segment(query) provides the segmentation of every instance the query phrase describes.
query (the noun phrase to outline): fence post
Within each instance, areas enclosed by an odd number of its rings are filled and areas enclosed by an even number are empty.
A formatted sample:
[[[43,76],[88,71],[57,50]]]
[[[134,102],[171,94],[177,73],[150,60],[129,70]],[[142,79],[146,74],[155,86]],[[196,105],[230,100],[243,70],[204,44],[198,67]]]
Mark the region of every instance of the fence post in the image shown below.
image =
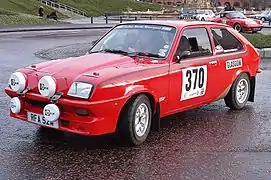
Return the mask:
[[[122,23],[123,19],[122,20],[122,16],[120,16],[120,23]]]
[[[150,16],[150,20],[152,20],[152,16]]]
[[[108,24],[108,18],[107,14],[105,14],[106,24]]]
[[[91,17],[91,24],[93,24],[93,17]]]
[[[137,20],[137,16],[135,16],[135,20]]]

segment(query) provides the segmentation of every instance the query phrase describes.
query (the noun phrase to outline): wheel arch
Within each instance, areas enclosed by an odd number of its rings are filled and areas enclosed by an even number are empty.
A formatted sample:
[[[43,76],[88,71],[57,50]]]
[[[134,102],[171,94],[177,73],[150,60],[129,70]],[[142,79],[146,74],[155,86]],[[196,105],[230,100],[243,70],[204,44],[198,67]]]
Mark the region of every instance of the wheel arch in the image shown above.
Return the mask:
[[[130,95],[127,99],[127,100],[122,107],[118,117],[117,123],[117,127],[119,126],[119,122],[120,118],[126,109],[127,108],[128,108],[130,103],[140,95],[145,95],[149,100],[151,106],[152,118],[152,122],[151,129],[159,129],[160,127],[160,104],[156,97],[151,93],[147,91],[140,91],[135,93],[134,93]]]
[[[250,93],[248,101],[253,102],[254,102],[255,98],[256,82],[256,77],[251,75],[252,74],[248,71],[239,71],[235,74],[237,75],[233,78],[232,83],[233,85],[233,83],[238,77],[239,76],[242,74],[247,74],[250,80]]]

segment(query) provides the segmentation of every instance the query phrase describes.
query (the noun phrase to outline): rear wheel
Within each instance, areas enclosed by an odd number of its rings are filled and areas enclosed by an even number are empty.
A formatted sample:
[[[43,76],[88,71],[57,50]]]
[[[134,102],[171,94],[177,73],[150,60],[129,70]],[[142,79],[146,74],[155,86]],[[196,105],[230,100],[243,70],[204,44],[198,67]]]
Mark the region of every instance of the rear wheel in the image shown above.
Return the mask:
[[[119,138],[124,142],[129,145],[138,145],[142,143],[146,140],[148,135],[150,131],[152,115],[152,109],[148,97],[144,95],[139,95],[134,99],[130,101],[130,102],[123,110],[120,117],[118,126]]]
[[[242,32],[242,26],[238,23],[234,25],[234,29],[239,32]]]
[[[201,21],[205,21],[205,18],[201,18]]]
[[[239,75],[237,79],[234,82],[229,92],[225,98],[224,99],[227,106],[232,109],[236,110],[241,109],[246,105],[249,98],[250,92],[250,80],[247,74],[244,73],[244,74]]]

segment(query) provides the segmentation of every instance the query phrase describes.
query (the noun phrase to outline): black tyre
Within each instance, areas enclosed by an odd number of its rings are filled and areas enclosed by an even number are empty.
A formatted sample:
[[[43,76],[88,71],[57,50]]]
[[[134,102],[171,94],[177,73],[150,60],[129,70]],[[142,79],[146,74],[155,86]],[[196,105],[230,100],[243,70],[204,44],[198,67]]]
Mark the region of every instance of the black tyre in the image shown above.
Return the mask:
[[[228,107],[234,110],[238,110],[244,108],[245,104],[246,105],[249,98],[250,92],[250,80],[247,74],[242,74],[238,76],[238,77],[234,82],[229,92],[225,98],[224,99],[227,106]]]
[[[131,100],[123,110],[120,117],[118,125],[118,133],[120,140],[129,145],[138,145],[144,142],[146,139],[150,131],[152,115],[152,111],[151,107],[150,102],[147,96],[143,95],[140,95],[135,98]]]
[[[238,23],[237,23],[234,25],[234,29],[239,32],[242,32],[242,26]]]
[[[259,19],[264,23],[266,21],[265,17],[263,17],[261,18]]]
[[[205,18],[201,18],[201,21],[205,21]]]

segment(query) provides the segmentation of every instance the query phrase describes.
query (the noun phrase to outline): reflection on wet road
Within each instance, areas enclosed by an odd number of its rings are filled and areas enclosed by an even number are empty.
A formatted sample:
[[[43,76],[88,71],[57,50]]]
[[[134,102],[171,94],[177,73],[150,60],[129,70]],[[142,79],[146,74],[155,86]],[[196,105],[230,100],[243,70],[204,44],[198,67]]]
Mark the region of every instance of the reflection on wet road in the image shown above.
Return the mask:
[[[224,102],[220,101],[196,109],[163,118],[160,132],[152,132],[146,143],[141,146],[132,148],[123,146],[117,143],[113,136],[87,137],[53,131],[45,131],[37,126],[12,119],[8,115],[8,108],[9,98],[1,91],[0,96],[0,113],[1,117],[0,124],[0,179],[194,179],[218,180],[223,179],[249,179],[253,180],[262,179],[270,179],[271,169],[271,114],[270,110],[271,86],[271,60],[265,60],[262,64],[263,71],[257,79],[256,102],[250,104],[242,111],[232,111],[225,107]],[[2,90],[6,87],[9,76],[15,69],[34,63],[45,61],[36,57],[34,53],[43,51],[46,56],[54,57],[71,51],[76,52],[76,48],[82,50],[82,44],[86,45],[102,35],[104,31],[94,30],[96,31],[85,31],[53,32],[49,35],[44,33],[0,34],[1,73],[0,86]]]

